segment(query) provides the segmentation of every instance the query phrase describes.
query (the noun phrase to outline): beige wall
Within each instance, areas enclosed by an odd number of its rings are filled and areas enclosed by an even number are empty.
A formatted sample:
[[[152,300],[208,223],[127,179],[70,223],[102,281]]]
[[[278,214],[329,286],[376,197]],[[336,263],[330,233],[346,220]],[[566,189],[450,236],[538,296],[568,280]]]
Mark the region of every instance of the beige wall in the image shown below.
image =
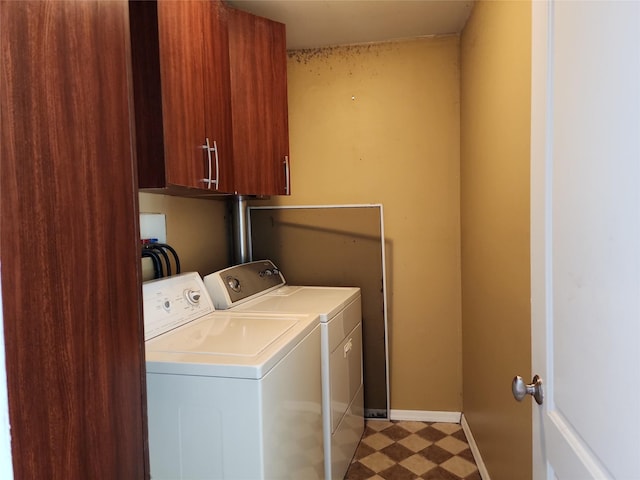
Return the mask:
[[[139,205],[140,213],[161,213],[166,214],[167,243],[175,248],[180,258],[182,271],[197,271],[202,275],[227,267],[229,263],[229,249],[226,204],[225,200],[210,200],[191,198],[186,198],[157,194],[139,193]]]
[[[513,399],[509,386],[515,373],[530,378],[529,177],[531,3],[523,1],[480,1],[476,5],[461,38],[461,207],[462,243],[463,389],[464,395],[463,408],[492,480],[531,479],[531,403],[528,399],[520,404]]]
[[[383,203],[387,252],[391,409],[460,411],[462,407],[459,188],[459,38],[452,36],[388,43],[291,52],[288,64],[290,139],[292,197],[274,199],[272,203],[304,205]]]

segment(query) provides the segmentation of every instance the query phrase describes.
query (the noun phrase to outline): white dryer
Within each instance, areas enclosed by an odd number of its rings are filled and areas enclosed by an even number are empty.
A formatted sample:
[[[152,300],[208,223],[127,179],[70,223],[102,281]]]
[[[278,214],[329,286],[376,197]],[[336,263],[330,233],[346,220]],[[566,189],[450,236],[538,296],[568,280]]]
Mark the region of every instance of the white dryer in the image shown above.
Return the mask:
[[[235,479],[323,479],[324,475],[322,426],[319,319],[317,315],[214,312],[213,304],[198,274],[191,273],[143,283],[150,466],[152,479],[190,480]]]
[[[264,260],[239,265],[216,272],[203,278],[205,285],[217,309],[249,313],[307,313],[320,316],[322,379],[324,454],[325,458],[325,479],[330,480],[343,480],[364,430],[364,420],[362,358],[362,322],[360,289],[355,287],[332,287],[288,286],[282,274],[270,260]]]

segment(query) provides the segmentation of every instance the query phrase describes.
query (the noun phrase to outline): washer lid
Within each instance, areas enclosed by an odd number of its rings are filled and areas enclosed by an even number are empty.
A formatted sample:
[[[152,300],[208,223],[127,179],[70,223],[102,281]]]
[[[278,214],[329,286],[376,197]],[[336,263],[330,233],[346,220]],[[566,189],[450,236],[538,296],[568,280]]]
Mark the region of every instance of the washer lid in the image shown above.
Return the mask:
[[[296,325],[298,319],[284,318],[259,318],[243,316],[234,317],[228,315],[221,318],[211,318],[206,321],[193,322],[171,335],[163,335],[147,346],[147,351],[191,353],[205,355],[222,355],[250,357],[258,355],[277,339]]]
[[[360,289],[356,287],[326,287],[304,286],[284,286],[233,308],[234,311],[258,312],[277,312],[298,313],[311,312],[320,315],[320,321],[325,322],[334,317],[337,313],[360,295]]]
[[[257,379],[261,378],[307,335],[318,323],[318,316],[309,315],[264,314],[216,312],[189,323],[146,342],[147,373],[158,373]]]

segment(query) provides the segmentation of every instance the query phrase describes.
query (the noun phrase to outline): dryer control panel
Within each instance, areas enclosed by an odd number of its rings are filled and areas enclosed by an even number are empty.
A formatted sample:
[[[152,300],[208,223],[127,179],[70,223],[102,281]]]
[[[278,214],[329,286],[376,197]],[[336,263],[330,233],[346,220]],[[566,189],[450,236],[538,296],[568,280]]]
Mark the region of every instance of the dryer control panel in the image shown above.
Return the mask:
[[[205,276],[204,283],[215,304],[216,309],[227,309],[269,292],[286,284],[284,277],[277,267],[269,260],[261,260],[238,265]]]
[[[190,272],[143,283],[143,302],[145,341],[199,318],[214,311],[214,307],[201,278],[197,272]]]

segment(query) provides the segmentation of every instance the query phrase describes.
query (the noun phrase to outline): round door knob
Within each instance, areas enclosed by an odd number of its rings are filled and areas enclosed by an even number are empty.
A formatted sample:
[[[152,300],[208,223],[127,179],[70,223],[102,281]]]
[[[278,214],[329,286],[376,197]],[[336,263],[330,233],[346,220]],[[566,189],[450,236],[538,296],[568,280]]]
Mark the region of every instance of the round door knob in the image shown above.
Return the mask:
[[[512,391],[514,398],[518,401],[522,401],[527,394],[533,396],[537,404],[541,405],[543,402],[543,398],[542,379],[537,375],[535,375],[532,380],[532,384],[526,384],[521,376],[514,377],[512,384]]]

